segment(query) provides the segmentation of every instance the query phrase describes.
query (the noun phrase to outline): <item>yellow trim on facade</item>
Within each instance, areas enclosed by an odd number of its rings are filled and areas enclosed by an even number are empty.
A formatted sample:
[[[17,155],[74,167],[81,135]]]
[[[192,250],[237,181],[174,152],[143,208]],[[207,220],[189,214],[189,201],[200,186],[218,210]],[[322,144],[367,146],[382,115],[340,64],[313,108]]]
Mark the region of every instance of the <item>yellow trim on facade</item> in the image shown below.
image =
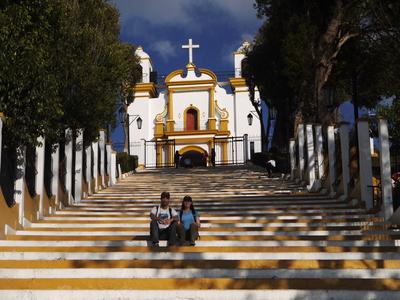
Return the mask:
[[[157,144],[156,155],[156,166],[161,166],[162,164],[162,146],[161,144]]]
[[[215,92],[215,88],[213,89],[211,89],[209,95],[209,110],[208,129],[211,130],[216,130],[216,126],[215,111],[215,103],[214,98]]]
[[[228,143],[224,141],[221,146],[222,148],[222,160],[223,162],[227,162],[228,160]]]
[[[167,83],[166,82],[166,86],[173,86],[178,85],[176,86],[189,85],[208,84],[215,85],[216,83],[215,81],[211,80],[193,80],[185,81],[181,80],[183,81],[174,81]]]
[[[177,70],[176,70],[172,72],[168,75],[167,76],[164,81],[166,85],[173,77],[174,77],[178,75],[181,75],[181,78],[184,72],[183,69],[179,69]]]
[[[167,131],[174,131],[174,126],[175,122],[173,118],[173,93],[170,89],[169,91],[168,100],[168,112],[167,127]]]
[[[220,122],[220,131],[228,131],[228,122],[230,122],[226,119],[221,119]]]
[[[168,146],[168,164],[169,166],[173,166],[174,164],[174,145],[170,144]]]
[[[236,92],[236,88],[242,87],[246,87],[247,89],[247,85],[246,82],[244,78],[229,78],[229,81],[231,85],[233,91]]]
[[[212,86],[199,86],[197,87],[169,87],[168,90],[173,92],[178,91],[199,91],[210,90],[214,87]]]
[[[217,77],[215,73],[208,69],[203,68],[199,68],[200,73],[203,74],[209,75],[213,80],[216,84],[217,82]]]
[[[226,131],[210,130],[193,130],[189,131],[166,131],[165,134],[167,136],[176,136],[195,135],[217,135],[219,136],[224,135],[228,136],[230,135],[230,131]]]
[[[186,121],[187,123],[187,119],[186,115],[188,110],[192,109],[197,111],[197,130],[199,130],[200,126],[200,110],[195,106],[191,105],[185,109],[183,114],[184,124],[184,128],[185,132],[187,130],[187,126]]]
[[[216,110],[220,116],[222,120],[227,120],[229,118],[229,114],[227,110],[225,109],[227,108],[220,108],[217,102],[217,100],[215,100],[215,106]]]
[[[175,142],[176,145],[184,144],[188,144],[205,143],[209,143],[214,138],[209,138],[210,137],[206,138],[196,138],[180,139],[176,139]]]
[[[137,83],[134,88],[134,92],[145,92],[149,93],[150,98],[154,98],[157,95],[156,86],[154,83]]]
[[[203,149],[204,148],[197,146],[192,145],[184,147],[183,148],[179,150],[179,154],[183,155],[185,153],[189,151],[193,151],[200,152],[200,153],[205,154],[207,151]]]
[[[155,118],[156,122],[163,122],[163,120],[167,115],[168,111],[168,107],[167,103],[164,107],[164,109],[161,113],[157,114]]]
[[[184,70],[182,69],[176,70],[170,73],[165,79],[165,83],[167,86],[175,84],[185,84],[189,85],[191,82],[194,83],[198,84],[203,81],[206,81],[215,84],[217,84],[217,77],[214,72],[208,69],[200,68],[199,69],[200,74],[204,74],[208,75],[213,79],[207,80],[195,80],[187,81],[179,80],[181,81],[171,82],[171,81],[175,76],[179,75],[183,78]],[[189,64],[186,66],[189,72],[191,69],[192,71],[196,68],[193,64]]]
[[[155,137],[160,137],[164,135],[164,123],[162,122],[156,122],[155,129]]]
[[[187,70],[195,70],[196,66],[192,63],[188,63],[186,66]]]

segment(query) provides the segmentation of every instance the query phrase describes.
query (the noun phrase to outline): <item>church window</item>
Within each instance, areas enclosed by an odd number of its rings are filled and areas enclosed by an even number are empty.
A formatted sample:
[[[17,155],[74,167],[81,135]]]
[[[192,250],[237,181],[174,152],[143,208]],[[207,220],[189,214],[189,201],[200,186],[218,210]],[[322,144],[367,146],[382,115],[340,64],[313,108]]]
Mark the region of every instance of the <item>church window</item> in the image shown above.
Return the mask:
[[[198,114],[197,110],[193,109],[189,109],[186,113],[186,130],[198,130]]]

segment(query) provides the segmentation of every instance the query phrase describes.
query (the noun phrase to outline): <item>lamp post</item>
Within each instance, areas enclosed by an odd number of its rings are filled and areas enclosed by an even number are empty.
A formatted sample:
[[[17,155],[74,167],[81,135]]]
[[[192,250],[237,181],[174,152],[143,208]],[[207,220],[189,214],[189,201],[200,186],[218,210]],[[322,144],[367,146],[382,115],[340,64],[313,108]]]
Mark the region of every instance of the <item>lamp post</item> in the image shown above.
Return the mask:
[[[250,127],[252,124],[253,120],[253,116],[250,112],[247,116],[248,124]]]
[[[138,129],[141,130],[143,122],[142,117],[141,119],[140,115],[134,114],[136,115],[131,115],[128,113],[125,114],[123,106],[118,110],[119,118],[124,126],[125,137],[124,142],[124,152],[127,152],[130,156],[130,135],[129,128],[130,130],[130,126],[136,119]],[[132,121],[131,117],[133,117]]]

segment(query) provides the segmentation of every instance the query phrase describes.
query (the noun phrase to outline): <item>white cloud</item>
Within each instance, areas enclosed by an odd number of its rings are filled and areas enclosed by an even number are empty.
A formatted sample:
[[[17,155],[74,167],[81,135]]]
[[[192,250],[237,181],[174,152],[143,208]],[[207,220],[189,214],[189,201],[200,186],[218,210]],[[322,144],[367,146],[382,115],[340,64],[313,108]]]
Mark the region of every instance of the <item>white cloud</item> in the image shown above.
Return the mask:
[[[183,26],[190,30],[197,30],[203,25],[199,22],[196,9],[189,9],[198,7],[202,8],[206,8],[211,10],[216,8],[233,18],[232,22],[236,22],[240,25],[257,22],[256,15],[256,11],[253,6],[254,0],[203,0],[200,2],[196,0],[112,0],[120,11],[122,27],[133,18],[140,18],[148,22],[153,25],[175,26]]]
[[[216,0],[211,3],[219,7],[223,10],[227,12],[234,17],[236,21],[242,22],[254,22],[256,18],[257,12],[252,5],[256,2],[253,0]]]
[[[188,1],[182,0],[145,0],[147,1],[139,0],[113,0],[120,12],[121,16],[121,23],[123,24],[133,18],[141,18],[147,21],[151,24],[158,25],[179,25],[188,24],[190,21],[190,17],[185,7]]]
[[[152,50],[158,54],[164,61],[167,61],[168,59],[177,55],[176,46],[172,46],[174,45],[170,42],[172,41],[164,40],[160,40],[162,41],[157,41],[155,42],[150,46],[151,50]]]

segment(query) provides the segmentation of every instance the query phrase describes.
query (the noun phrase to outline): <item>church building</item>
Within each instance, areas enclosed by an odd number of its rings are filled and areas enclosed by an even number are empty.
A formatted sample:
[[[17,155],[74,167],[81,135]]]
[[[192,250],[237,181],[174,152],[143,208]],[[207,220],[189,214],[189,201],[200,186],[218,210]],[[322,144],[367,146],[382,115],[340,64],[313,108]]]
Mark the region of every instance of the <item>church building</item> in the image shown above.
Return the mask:
[[[249,160],[253,152],[261,152],[261,130],[260,121],[249,98],[249,94],[245,79],[241,77],[241,63],[245,56],[244,52],[249,43],[245,42],[234,54],[234,76],[226,82],[220,82],[213,71],[197,67],[193,62],[193,48],[200,48],[189,39],[189,44],[181,47],[189,50],[189,61],[185,68],[172,71],[165,79],[165,83],[161,88],[151,81],[153,66],[151,58],[141,47],[137,47],[136,54],[140,59],[140,64],[142,68],[142,81],[134,86],[134,101],[128,106],[129,130],[129,154],[138,156],[139,167],[149,168],[174,166],[174,160],[179,156],[179,166],[211,166],[215,160],[215,165],[242,164]],[[259,99],[259,94],[256,90],[255,99]]]

